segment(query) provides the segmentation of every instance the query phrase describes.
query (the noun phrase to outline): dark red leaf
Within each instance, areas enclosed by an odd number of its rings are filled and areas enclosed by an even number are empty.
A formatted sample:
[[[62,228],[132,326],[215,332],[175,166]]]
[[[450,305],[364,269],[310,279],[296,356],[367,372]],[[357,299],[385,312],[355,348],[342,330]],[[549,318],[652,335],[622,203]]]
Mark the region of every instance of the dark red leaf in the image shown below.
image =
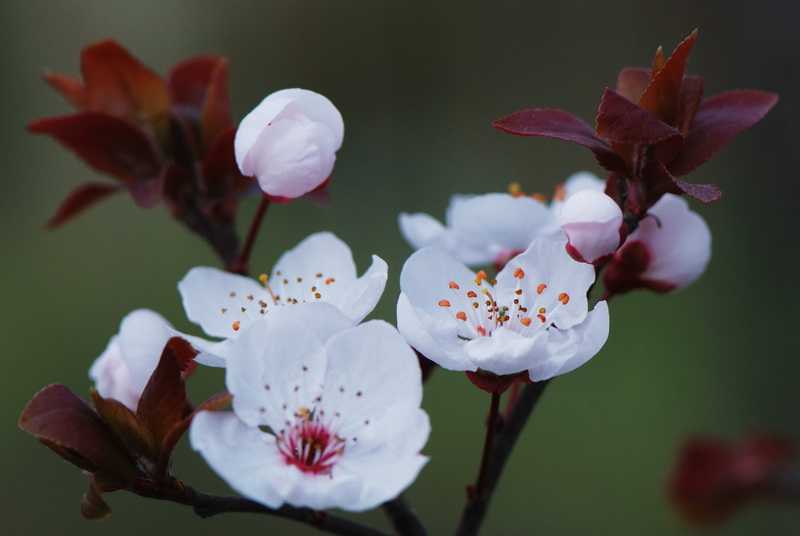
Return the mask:
[[[641,108],[613,90],[606,88],[601,99],[597,116],[597,134],[601,137],[616,143],[626,143],[651,145],[659,143],[671,138],[680,138],[680,133],[676,130],[663,122],[650,112]]]
[[[159,363],[145,387],[138,405],[136,414],[140,423],[149,430],[155,444],[160,447],[173,427],[189,413],[189,406],[182,372],[190,366],[198,352],[189,343],[179,337],[173,337],[167,343],[163,350]]]
[[[665,122],[674,126],[679,106],[679,100],[682,82],[686,71],[687,61],[698,36],[698,30],[694,30],[674,50],[662,69],[654,73],[651,81],[639,100],[639,106],[655,114]]]
[[[72,77],[55,73],[46,73],[44,76],[46,82],[57,91],[61,94],[64,99],[79,111],[85,107],[86,101],[85,89],[81,81]]]
[[[596,136],[592,128],[582,120],[567,112],[555,109],[523,109],[493,122],[493,126],[499,130],[519,136],[534,136],[558,139],[575,143],[590,149],[595,155],[599,163],[604,167],[612,171],[625,170],[625,164],[614,152],[606,142]]]
[[[698,109],[703,96],[704,88],[704,81],[702,77],[698,76],[686,76],[683,81],[676,120],[676,127],[685,137],[689,132],[690,128]]]
[[[56,228],[82,213],[85,210],[96,204],[112,194],[120,190],[118,185],[103,183],[85,183],[71,192],[61,204],[53,216],[46,225],[50,229]]]
[[[86,47],[81,53],[81,69],[86,90],[86,109],[93,111],[103,112],[119,117],[154,122],[160,122],[167,117],[169,102],[165,83],[158,74],[148,68],[115,41],[107,40]]]
[[[689,183],[680,179],[674,179],[674,182],[681,191],[693,198],[705,203],[710,203],[718,201],[722,195],[722,191],[715,184],[697,184]]]
[[[161,452],[161,459],[159,465],[162,467],[166,467],[172,452],[180,439],[188,429],[194,417],[201,411],[220,411],[229,405],[232,400],[232,395],[226,391],[212,396],[198,406],[186,417],[174,425],[165,438],[160,448]]]
[[[218,56],[204,55],[191,58],[179,63],[173,68],[168,77],[168,89],[172,105],[180,110],[187,110],[192,113],[191,118],[197,120],[201,115],[202,109],[205,104],[207,92],[219,64],[225,60]]]
[[[147,455],[158,452],[157,445],[155,445],[151,433],[139,421],[135,413],[120,402],[114,399],[101,397],[94,389],[91,394],[96,411],[104,421],[113,431],[121,442],[127,447],[129,451],[138,455]]]
[[[228,64],[227,60],[222,59],[215,68],[208,89],[202,115],[202,127],[204,143],[207,148],[225,131],[233,127],[230,116],[230,107],[228,89]]]
[[[111,431],[87,404],[62,385],[50,385],[38,392],[25,407],[20,417],[18,424],[21,429],[32,435],[68,461],[89,472],[103,474],[125,482],[132,480],[138,474],[133,460],[124,450]]]
[[[107,114],[94,112],[81,112],[71,115],[41,119],[30,124],[29,128],[32,133],[49,135],[97,170],[115,177],[126,183],[156,177],[160,170],[159,158],[152,142],[144,132],[126,121]]]
[[[662,46],[658,46],[653,60],[651,69],[652,73],[657,73],[665,67],[667,59],[664,54]]]
[[[206,191],[211,197],[218,198],[230,193],[235,182],[244,178],[239,171],[235,158],[234,147],[235,128],[231,127],[221,133],[213,144],[209,146],[202,163],[202,175]]]
[[[671,173],[676,176],[686,175],[708,160],[732,140],[739,133],[751,127],[762,119],[778,101],[778,96],[773,93],[754,90],[737,90],[723,93],[703,100],[692,124],[683,149],[680,154],[669,166]]]
[[[617,81],[616,91],[623,96],[632,102],[638,103],[641,96],[649,84],[651,72],[650,69],[633,67],[628,67],[621,70],[618,76]]]

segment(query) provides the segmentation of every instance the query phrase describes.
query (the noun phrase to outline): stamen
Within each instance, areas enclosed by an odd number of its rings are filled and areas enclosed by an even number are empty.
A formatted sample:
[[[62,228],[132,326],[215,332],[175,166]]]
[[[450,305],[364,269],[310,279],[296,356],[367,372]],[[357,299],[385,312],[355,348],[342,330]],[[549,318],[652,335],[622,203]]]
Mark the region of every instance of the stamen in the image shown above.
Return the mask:
[[[518,279],[521,279],[525,277],[525,273],[523,269],[518,267],[513,273],[513,276]]]
[[[450,307],[451,305],[451,303],[447,300],[443,299],[438,302],[438,305],[441,307]]]
[[[523,317],[521,318],[520,319],[520,323],[526,327],[530,326],[531,322],[532,322],[531,318],[527,317]]]
[[[455,281],[450,281],[449,284],[449,288],[457,290],[461,288],[460,287]]]
[[[238,332],[240,328],[240,321],[237,320],[232,323],[232,329],[236,332]]]
[[[541,295],[547,287],[547,284],[543,283],[542,283],[538,285],[536,289],[537,294]]]
[[[558,299],[561,303],[565,305],[569,303],[570,299],[570,298],[569,294],[563,292],[559,294]]]
[[[462,321],[466,321],[467,320],[467,316],[465,312],[463,311],[458,311],[456,314],[456,318]]]
[[[475,282],[477,285],[481,285],[482,281],[486,280],[488,277],[485,271],[482,270],[476,273]]]

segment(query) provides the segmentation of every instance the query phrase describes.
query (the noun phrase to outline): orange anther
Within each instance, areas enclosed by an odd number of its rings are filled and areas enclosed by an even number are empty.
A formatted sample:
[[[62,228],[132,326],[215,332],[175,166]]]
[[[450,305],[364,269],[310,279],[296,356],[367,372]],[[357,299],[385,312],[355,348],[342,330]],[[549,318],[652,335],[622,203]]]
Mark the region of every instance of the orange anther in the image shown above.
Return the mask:
[[[449,288],[458,290],[460,288],[458,284],[454,281],[450,281],[449,284]]]
[[[561,293],[559,294],[558,299],[562,304],[566,305],[570,300],[570,296],[566,293]]]
[[[232,329],[235,331],[239,331],[240,327],[240,321],[237,320],[232,323]]]
[[[547,287],[547,285],[543,283],[542,283],[538,285],[536,289],[537,294],[542,294]]]
[[[546,196],[540,193],[535,193],[530,196],[534,199],[543,203],[546,202]]]
[[[521,279],[525,277],[525,273],[523,269],[518,267],[513,273],[513,276],[518,279]]]
[[[544,314],[546,313],[546,309],[545,307],[541,307],[538,309],[538,313],[540,314]]]
[[[458,311],[456,314],[456,318],[462,321],[466,321],[467,320],[467,316],[465,312],[463,311]]]
[[[477,297],[477,293],[471,290],[467,292],[467,297],[471,298],[475,298]]]
[[[450,307],[451,305],[451,303],[447,300],[443,299],[438,302],[438,305],[442,307]]]
[[[486,331],[484,327],[482,326],[477,326],[476,330],[480,336],[486,336]]]
[[[542,314],[538,314],[537,317],[542,323],[545,323],[546,321],[546,317]]]
[[[325,278],[324,283],[327,285],[333,284],[335,281],[336,280],[332,277],[330,277],[326,279]]]
[[[486,280],[488,276],[487,275],[485,271],[481,270],[481,271],[477,272],[475,279],[475,283],[479,285],[480,285],[482,281]]]
[[[554,200],[560,201],[564,200],[566,196],[566,192],[565,187],[561,184],[557,184],[555,188],[554,197],[553,195]]]
[[[520,319],[521,324],[527,327],[530,326],[531,322],[532,322],[531,318],[527,317],[524,317]]]

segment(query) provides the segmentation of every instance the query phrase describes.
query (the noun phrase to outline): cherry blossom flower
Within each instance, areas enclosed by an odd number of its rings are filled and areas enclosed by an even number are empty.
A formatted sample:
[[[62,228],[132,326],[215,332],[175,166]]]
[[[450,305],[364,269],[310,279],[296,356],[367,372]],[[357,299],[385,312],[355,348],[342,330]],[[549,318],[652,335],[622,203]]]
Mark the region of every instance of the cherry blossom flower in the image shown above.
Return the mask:
[[[646,288],[659,292],[664,292],[684,288],[699,278],[705,270],[711,256],[711,234],[708,226],[701,216],[690,210],[686,200],[676,195],[667,193],[648,211],[647,215],[627,238],[622,246],[614,256],[604,275],[604,283],[609,294],[617,294],[637,288]]]
[[[452,198],[446,213],[446,226],[426,213],[401,213],[399,217],[400,230],[404,237],[413,248],[418,249],[429,246],[439,247],[469,266],[480,266],[507,259],[514,254],[524,251],[538,235],[552,230],[552,214],[543,202],[528,196],[515,196],[503,193],[491,193],[475,196],[457,195]]]
[[[383,292],[387,280],[388,266],[380,257],[373,255],[371,267],[359,278],[350,248],[332,233],[322,232],[310,235],[292,249],[283,254],[275,265],[270,276],[262,274],[259,281],[210,267],[196,267],[190,270],[178,285],[185,311],[189,319],[201,326],[207,335],[224,339],[234,338],[259,318],[265,317],[274,309],[306,302],[326,302],[336,306],[354,325],[364,319],[376,306]],[[196,360],[201,363],[213,366],[222,366],[227,346],[223,343],[210,348]]]
[[[121,322],[118,334],[112,337],[103,353],[98,357],[90,368],[89,375],[94,382],[98,393],[105,398],[114,398],[135,412],[140,397],[158,363],[165,345],[172,336],[180,336],[198,347],[205,347],[208,343],[198,338],[185,335],[175,330],[168,321],[156,312],[145,309],[139,309],[128,314]]]
[[[574,259],[580,262],[593,263],[605,258],[617,249],[621,240],[620,232],[623,221],[623,214],[616,202],[605,193],[591,189],[584,189],[568,197],[559,211],[558,221],[568,238],[567,250]]]
[[[397,310],[399,330],[414,348],[443,367],[451,370],[474,371],[479,369],[499,375],[515,374],[527,370],[532,381],[540,381],[574,370],[595,355],[605,343],[610,328],[607,303],[601,302],[589,313],[587,293],[595,278],[593,266],[575,261],[566,253],[563,236],[538,237],[525,252],[509,261],[495,281],[490,281],[483,270],[475,274],[440,248],[423,248],[408,259],[401,273],[401,293]]]
[[[393,327],[382,321],[371,321],[352,328],[352,321],[328,303],[301,304],[252,327],[233,342],[226,377],[226,386],[233,396],[233,412],[201,412],[195,417],[190,431],[191,444],[223,479],[244,496],[275,509],[285,503],[320,510],[334,507],[354,511],[367,510],[395,497],[411,483],[428,460],[420,452],[430,432],[428,417],[420,407],[422,395],[421,372],[415,354]]]
[[[267,195],[285,198],[296,198],[317,188],[329,178],[333,170],[337,152],[342,144],[344,132],[343,118],[337,108],[325,97],[315,92],[303,89],[285,89],[268,95],[259,105],[244,117],[237,130],[234,144],[236,161],[243,175],[256,177],[261,188]]]
[[[587,190],[599,192],[604,192],[605,188],[605,181],[599,178],[593,173],[586,171],[580,171],[571,175],[562,183],[556,186],[556,190],[550,205],[556,220],[565,201],[573,195],[581,191]]]

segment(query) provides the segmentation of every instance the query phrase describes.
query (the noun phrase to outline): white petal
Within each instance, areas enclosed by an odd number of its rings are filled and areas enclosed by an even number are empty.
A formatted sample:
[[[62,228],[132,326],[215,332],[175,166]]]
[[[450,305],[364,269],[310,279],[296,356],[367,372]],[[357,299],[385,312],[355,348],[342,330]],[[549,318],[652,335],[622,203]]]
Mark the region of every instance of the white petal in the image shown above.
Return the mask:
[[[706,268],[711,256],[711,234],[708,226],[701,216],[690,210],[686,200],[673,194],[664,194],[661,199],[647,212],[655,217],[644,218],[638,227],[628,238],[626,242],[640,241],[646,244],[651,256],[649,265],[641,277],[647,280],[669,283],[677,288],[684,288],[700,277]]]
[[[586,316],[588,308],[587,293],[595,278],[595,271],[591,265],[575,261],[565,250],[566,237],[557,235],[548,235],[537,238],[525,252],[511,260],[497,276],[497,292],[509,295],[519,282],[524,288],[526,296],[536,297],[535,307],[546,306],[549,321],[554,323],[561,329],[567,329],[583,321]],[[520,268],[525,275],[520,283],[515,274]],[[559,299],[562,294],[566,295],[566,304]]]
[[[541,381],[570,372],[583,365],[598,353],[607,340],[609,333],[609,316],[608,307],[606,301],[600,301],[587,316],[586,321],[566,332],[559,332],[555,330],[550,330],[547,359],[531,367],[529,373],[532,381]]]
[[[297,88],[279,90],[267,98],[282,99],[291,99],[302,111],[306,116],[313,120],[324,124],[333,132],[335,150],[337,150],[342,146],[344,131],[344,122],[341,114],[332,102],[326,97],[313,91]]]
[[[585,262],[592,263],[614,252],[620,244],[620,229],[623,219],[623,214],[616,202],[604,193],[591,190],[582,190],[568,198],[561,209],[558,219],[560,224],[567,235],[571,245]]]
[[[113,336],[104,352],[95,360],[89,371],[90,378],[94,381],[96,390],[102,397],[115,399],[135,412],[141,392],[133,388],[130,371],[121,354],[119,347],[118,336]]]
[[[401,293],[397,306],[397,321],[398,329],[410,345],[423,355],[445,369],[458,371],[463,370],[473,371],[477,369],[476,365],[470,361],[463,350],[463,345],[451,340],[446,344],[441,344],[435,340],[431,334],[427,331],[420,318],[425,318],[425,325],[431,325],[437,321],[421,310],[413,308],[406,295]],[[440,331],[434,328],[431,333],[437,333]]]
[[[250,164],[262,190],[269,195],[290,198],[296,198],[315,189],[329,178],[333,170],[336,150],[334,134],[328,127],[321,123],[313,121],[301,113],[294,111],[293,104],[289,104],[262,132],[245,159],[246,164]]]
[[[210,267],[195,267],[190,270],[177,286],[182,297],[184,309],[189,320],[199,325],[208,335],[218,337],[234,337],[237,333],[234,324],[242,331],[259,316],[257,301],[262,300],[271,304],[271,299],[268,294],[255,280]],[[249,300],[247,296],[253,296],[253,300]],[[240,310],[244,307],[245,311]]]
[[[274,93],[265,98],[250,112],[241,121],[237,129],[234,142],[235,155],[238,167],[245,176],[255,176],[255,170],[252,163],[247,157],[264,129],[268,124],[292,102],[292,98],[280,97],[276,98]]]
[[[291,416],[301,407],[313,407],[313,400],[319,395],[327,361],[324,352],[324,343],[334,334],[351,326],[351,321],[330,304],[321,303],[285,306],[279,313],[269,315],[256,323],[231,342],[227,352],[226,385],[234,397],[233,406],[237,416],[250,425],[266,424],[278,430],[282,425],[285,416]]]
[[[415,249],[419,249],[437,243],[445,232],[445,228],[442,223],[431,216],[423,213],[401,213],[398,218],[398,221],[401,233],[407,242]]]
[[[552,222],[552,214],[546,205],[530,197],[515,197],[508,194],[492,193],[476,196],[454,196],[448,209],[446,219],[448,227],[452,228],[458,248],[483,251],[485,262],[492,262],[499,254],[511,251],[526,249],[534,238]]]
[[[365,274],[350,284],[343,283],[341,288],[344,290],[338,295],[336,301],[329,300],[356,324],[362,321],[377,305],[384,291],[388,276],[388,266],[384,260],[377,256],[373,255],[371,265]]]
[[[537,355],[542,352],[546,338],[546,333],[543,329],[533,336],[524,336],[505,327],[494,330],[490,337],[479,337],[467,343],[464,347],[465,353],[478,368],[500,375],[517,373],[530,368]]]
[[[580,171],[569,176],[564,183],[565,199],[567,199],[579,191],[589,190],[599,192],[605,192],[606,182],[590,172],[584,171]]]
[[[141,393],[149,380],[159,361],[165,345],[172,336],[183,336],[173,329],[169,322],[156,312],[144,309],[140,309],[129,313],[121,322],[118,340],[121,355],[129,370],[132,387],[136,392]]]
[[[193,449],[199,452],[210,466],[236,491],[253,500],[272,508],[279,508],[296,486],[301,477],[300,473],[284,462],[276,446],[274,437],[244,423],[231,412],[200,412],[193,419],[190,431],[190,441]]]

